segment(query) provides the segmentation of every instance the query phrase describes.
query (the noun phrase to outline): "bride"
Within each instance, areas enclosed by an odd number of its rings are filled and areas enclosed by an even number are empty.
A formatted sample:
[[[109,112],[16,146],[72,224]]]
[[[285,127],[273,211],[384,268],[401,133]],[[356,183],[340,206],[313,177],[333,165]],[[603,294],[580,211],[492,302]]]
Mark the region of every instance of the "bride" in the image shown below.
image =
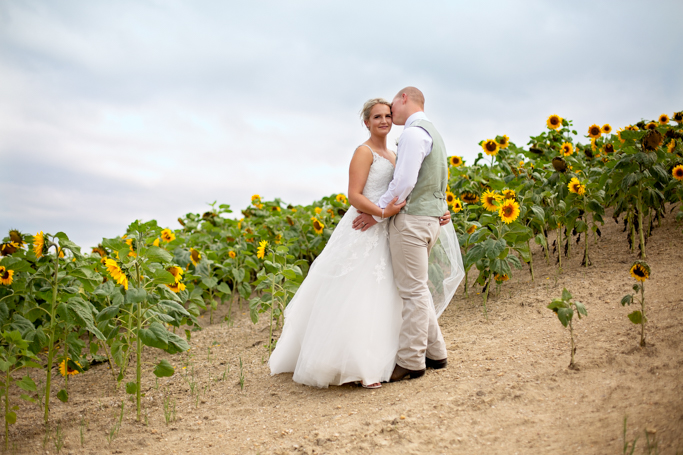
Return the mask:
[[[360,212],[387,218],[397,214],[406,202],[395,204],[396,199],[382,211],[376,204],[387,189],[393,177],[396,155],[386,147],[386,139],[392,125],[390,102],[377,98],[366,102],[362,110],[363,121],[371,137],[356,149],[349,170],[349,201],[353,206],[339,222],[322,253],[313,263],[306,278],[285,310],[285,321],[282,333],[269,361],[272,374],[292,372],[294,382],[320,387],[357,382],[368,388],[378,388],[389,379],[394,368],[402,319],[401,312],[403,303],[394,284],[387,229],[388,223],[378,223],[365,231],[353,230],[352,221]],[[449,220],[430,256],[430,289],[439,316],[451,299],[462,277],[462,262],[456,234]]]

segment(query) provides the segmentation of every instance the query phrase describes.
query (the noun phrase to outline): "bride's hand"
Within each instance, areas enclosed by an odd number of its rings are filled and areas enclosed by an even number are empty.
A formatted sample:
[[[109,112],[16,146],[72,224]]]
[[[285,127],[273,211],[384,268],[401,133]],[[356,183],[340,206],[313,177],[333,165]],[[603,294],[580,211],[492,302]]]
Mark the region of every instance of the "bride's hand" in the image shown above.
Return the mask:
[[[451,215],[450,211],[448,211],[439,217],[440,226],[443,226],[451,222]]]
[[[401,209],[406,205],[406,201],[404,201],[398,204],[395,204],[399,197],[395,197],[387,206],[384,210],[384,218],[388,218],[395,215],[400,212]]]

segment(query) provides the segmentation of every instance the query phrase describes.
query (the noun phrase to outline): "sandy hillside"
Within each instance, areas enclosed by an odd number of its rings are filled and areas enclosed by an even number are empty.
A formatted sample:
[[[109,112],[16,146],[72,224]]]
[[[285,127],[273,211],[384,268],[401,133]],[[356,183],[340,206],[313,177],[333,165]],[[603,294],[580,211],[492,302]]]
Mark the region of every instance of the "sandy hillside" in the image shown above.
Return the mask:
[[[683,299],[678,287],[683,276],[683,234],[670,215],[654,233],[648,244],[648,260],[653,273],[646,285],[648,347],[639,348],[639,329],[625,317],[631,310],[618,304],[634,283],[628,272],[634,256],[629,253],[621,226],[609,221],[597,245],[591,244],[593,267],[583,268],[578,246],[558,277],[554,265],[547,265],[540,250],[534,254],[536,278],[533,282],[527,270],[519,271],[489,301],[489,322],[482,315],[480,294],[465,298],[461,288],[440,321],[449,349],[449,366],[446,370],[430,371],[421,379],[385,385],[376,392],[349,385],[320,390],[292,383],[291,375],[269,376],[265,343],[268,334],[266,320],[254,326],[245,314],[236,311],[234,327],[221,322],[209,326],[207,315],[201,319],[207,326],[193,336],[191,353],[173,356],[147,350],[147,360],[165,356],[177,367],[176,376],[156,381],[147,367],[143,423],[136,422],[134,405],[116,386],[106,365],[99,365],[69,381],[70,403],[53,402],[51,435],[46,441],[39,404],[21,404],[17,424],[11,428],[11,453],[55,453],[63,434],[62,453],[85,454],[122,453],[148,454],[169,453],[243,454],[288,453],[374,453],[591,454],[622,453],[623,417],[628,416],[628,440],[639,437],[635,454],[645,453],[646,437],[658,439],[660,454],[683,453]],[[578,370],[569,370],[569,333],[546,306],[565,287],[588,308],[588,317],[576,322]],[[176,420],[166,425],[163,407],[164,398],[176,404]],[[113,432],[124,400],[125,408],[119,431]],[[240,357],[243,363],[244,389],[240,388]],[[223,321],[224,304],[213,321]]]

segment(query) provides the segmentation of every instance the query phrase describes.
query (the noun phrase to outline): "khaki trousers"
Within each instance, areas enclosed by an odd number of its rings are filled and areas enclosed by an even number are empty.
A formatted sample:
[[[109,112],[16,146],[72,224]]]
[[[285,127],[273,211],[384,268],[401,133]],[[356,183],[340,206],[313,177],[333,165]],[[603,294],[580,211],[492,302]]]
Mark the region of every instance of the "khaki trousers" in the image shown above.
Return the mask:
[[[399,340],[399,347],[397,355],[397,365],[410,370],[420,370],[425,368],[425,355],[434,360],[447,359],[446,346],[438,324],[428,285],[428,259],[431,249],[436,242],[440,231],[438,217],[409,215],[401,213],[393,217],[389,222],[389,238],[394,276],[399,294],[403,301],[402,316],[403,320]]]

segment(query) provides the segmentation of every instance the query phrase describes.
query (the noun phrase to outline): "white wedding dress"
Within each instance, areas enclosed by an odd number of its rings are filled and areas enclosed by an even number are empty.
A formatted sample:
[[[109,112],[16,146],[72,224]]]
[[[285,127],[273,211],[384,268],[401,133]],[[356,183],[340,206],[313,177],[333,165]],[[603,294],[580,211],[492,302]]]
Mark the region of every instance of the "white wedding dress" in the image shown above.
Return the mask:
[[[399,296],[394,282],[388,238],[388,222],[378,223],[364,232],[352,229],[352,222],[359,212],[352,206],[338,224],[324,249],[312,265],[306,278],[284,312],[285,320],[283,330],[269,361],[271,374],[293,372],[293,381],[322,388],[357,381],[367,384],[388,381],[394,368],[401,325],[402,300]],[[464,275],[460,251],[453,226],[449,224],[450,229],[442,230],[439,241],[430,254],[430,286],[438,317],[447,305]],[[363,193],[371,201],[376,203],[386,190],[393,176],[394,167],[390,162],[373,151],[373,160]]]

